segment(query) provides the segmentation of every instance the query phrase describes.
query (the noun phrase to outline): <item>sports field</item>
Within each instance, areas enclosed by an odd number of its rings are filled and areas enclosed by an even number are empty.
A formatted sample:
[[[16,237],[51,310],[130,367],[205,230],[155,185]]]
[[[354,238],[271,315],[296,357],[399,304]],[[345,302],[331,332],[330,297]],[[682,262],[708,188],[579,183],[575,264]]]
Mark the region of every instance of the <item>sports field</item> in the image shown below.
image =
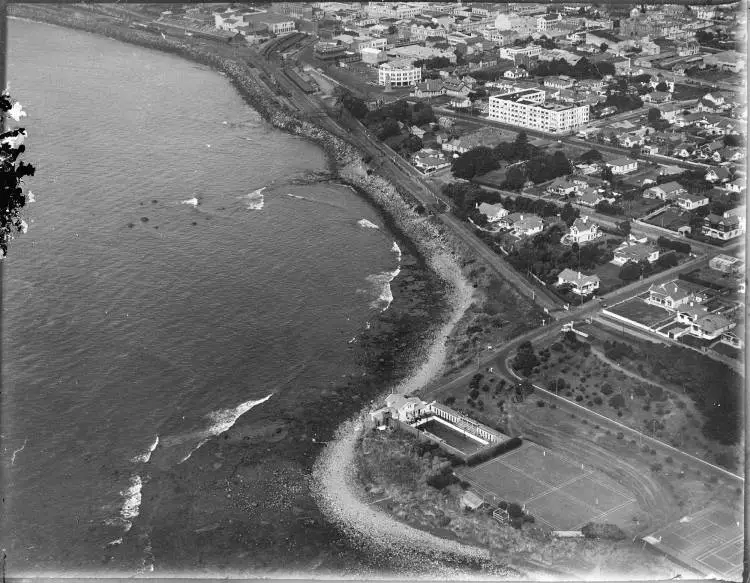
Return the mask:
[[[743,516],[733,514],[730,510],[716,506],[712,506],[693,515],[682,518],[644,538],[645,542],[708,575],[731,580],[741,580],[744,536],[742,527]]]
[[[457,472],[461,478],[469,482],[477,492],[484,495],[485,499],[525,504],[527,512],[534,516],[536,520],[554,530],[577,530],[589,522],[608,522],[625,524],[629,519],[628,509],[633,508],[635,499],[603,475],[585,466],[551,452],[531,442],[525,442],[521,447],[478,466]]]

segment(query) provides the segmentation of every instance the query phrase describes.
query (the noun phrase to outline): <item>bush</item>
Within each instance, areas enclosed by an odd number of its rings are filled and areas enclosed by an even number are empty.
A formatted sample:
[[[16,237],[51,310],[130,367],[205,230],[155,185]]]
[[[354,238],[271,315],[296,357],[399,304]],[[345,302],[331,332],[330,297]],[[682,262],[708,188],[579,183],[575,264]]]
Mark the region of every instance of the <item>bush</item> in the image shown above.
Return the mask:
[[[448,406],[449,406],[455,403],[455,397],[453,396],[449,396],[444,400],[444,404]]]
[[[625,402],[624,398],[621,394],[617,394],[609,399],[609,405],[614,408],[619,410],[621,408],[625,406]]]
[[[618,526],[611,524],[588,523],[582,527],[581,531],[586,538],[595,538],[613,540],[624,540],[626,537],[622,530]]]
[[[432,487],[439,490],[443,489],[448,486],[455,483],[459,482],[459,479],[452,473],[448,470],[440,473],[434,474],[427,478],[427,484]]]
[[[545,402],[542,400],[538,400],[537,402],[537,406],[539,407],[543,407],[545,406]]]
[[[616,437],[618,440],[622,440],[624,437],[624,433],[622,432],[618,432],[616,436]]]
[[[665,459],[665,462],[669,464],[672,464],[673,462],[673,458],[671,456],[667,456]]]
[[[650,467],[651,471],[656,473],[657,472],[661,471],[662,467],[663,466],[659,463],[652,463]]]
[[[601,388],[601,390],[602,394],[606,395],[610,395],[615,391],[609,383],[604,383]]]
[[[581,395],[577,395],[575,399],[578,403],[579,402],[583,401],[583,396]]]
[[[479,394],[479,390],[475,388],[470,391],[470,396],[472,400],[476,400],[478,398]]]
[[[594,403],[597,405],[601,405],[603,404],[603,400],[600,396],[596,396],[594,399]]]
[[[481,450],[468,458],[467,465],[474,466],[506,452],[510,451],[520,446],[523,442],[520,437],[514,437],[504,442],[502,442],[492,447]]]

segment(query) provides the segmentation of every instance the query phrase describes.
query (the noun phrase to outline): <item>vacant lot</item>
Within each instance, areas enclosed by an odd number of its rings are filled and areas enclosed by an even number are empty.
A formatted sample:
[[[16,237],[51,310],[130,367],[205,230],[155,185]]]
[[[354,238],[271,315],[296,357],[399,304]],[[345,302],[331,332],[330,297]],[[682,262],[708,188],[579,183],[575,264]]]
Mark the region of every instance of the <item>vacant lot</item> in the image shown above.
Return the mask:
[[[486,497],[490,495],[499,500],[524,504],[528,513],[553,530],[571,530],[578,529],[588,522],[610,522],[606,518],[611,511],[631,505],[631,512],[636,508],[634,496],[622,491],[622,487],[613,483],[601,473],[530,442],[526,442],[522,447],[474,468],[458,470],[458,475],[476,486]],[[626,522],[620,525],[626,529],[630,525]]]
[[[646,303],[643,299],[646,295],[642,295],[631,298],[608,308],[609,311],[654,329],[657,328],[673,318],[673,314],[666,309]]]
[[[622,286],[624,281],[619,278],[621,267],[611,263],[607,263],[596,267],[594,272],[600,279],[600,287],[597,295],[602,295]]]
[[[676,232],[679,227],[689,226],[691,215],[690,213],[681,209],[673,208],[667,208],[665,211],[645,221],[647,223],[656,226],[662,227]]]
[[[627,217],[633,219],[641,217],[646,215],[657,208],[663,202],[658,200],[650,199],[640,197],[633,200],[623,201],[621,203]]]

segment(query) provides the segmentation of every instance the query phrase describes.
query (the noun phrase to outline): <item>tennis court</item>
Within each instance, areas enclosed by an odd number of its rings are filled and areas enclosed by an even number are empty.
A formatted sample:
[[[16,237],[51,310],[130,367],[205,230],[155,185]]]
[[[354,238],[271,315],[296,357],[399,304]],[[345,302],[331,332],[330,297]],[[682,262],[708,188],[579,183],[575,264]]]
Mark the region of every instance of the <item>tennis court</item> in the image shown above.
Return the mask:
[[[521,447],[478,466],[457,472],[461,478],[469,482],[474,489],[488,500],[514,502],[526,505],[526,511],[553,530],[578,530],[588,522],[620,522],[626,514],[620,511],[634,505],[634,498],[604,476],[590,468],[547,450],[531,442],[525,442]]]
[[[712,506],[693,515],[687,516],[647,536],[643,540],[668,555],[708,575],[713,575],[724,579],[737,580],[741,579],[744,538],[741,515],[736,515],[727,509],[716,506]]]

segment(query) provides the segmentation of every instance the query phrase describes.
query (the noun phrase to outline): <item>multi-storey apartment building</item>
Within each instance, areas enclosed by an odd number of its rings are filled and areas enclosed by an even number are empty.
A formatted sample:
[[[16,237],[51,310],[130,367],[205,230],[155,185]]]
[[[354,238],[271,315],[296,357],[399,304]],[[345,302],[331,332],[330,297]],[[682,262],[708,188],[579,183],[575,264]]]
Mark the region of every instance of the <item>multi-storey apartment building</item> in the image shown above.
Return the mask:
[[[404,61],[396,61],[389,63],[381,64],[378,70],[378,84],[384,86],[389,83],[393,86],[413,86],[421,82],[421,68],[415,67],[408,62]]]
[[[580,106],[568,104],[552,103],[545,103],[546,95],[545,91],[541,89],[516,89],[508,93],[489,97],[489,118],[511,125],[555,133],[566,133],[589,122],[589,105]]]
[[[542,47],[539,45],[532,44],[522,47],[503,47],[500,51],[500,57],[502,58],[514,60],[518,57],[531,57],[540,55],[542,51]]]
[[[399,20],[412,18],[419,14],[425,9],[424,5],[409,3],[409,4],[382,2],[369,2],[365,9],[366,13],[370,16],[377,18],[387,17],[399,19]]]

